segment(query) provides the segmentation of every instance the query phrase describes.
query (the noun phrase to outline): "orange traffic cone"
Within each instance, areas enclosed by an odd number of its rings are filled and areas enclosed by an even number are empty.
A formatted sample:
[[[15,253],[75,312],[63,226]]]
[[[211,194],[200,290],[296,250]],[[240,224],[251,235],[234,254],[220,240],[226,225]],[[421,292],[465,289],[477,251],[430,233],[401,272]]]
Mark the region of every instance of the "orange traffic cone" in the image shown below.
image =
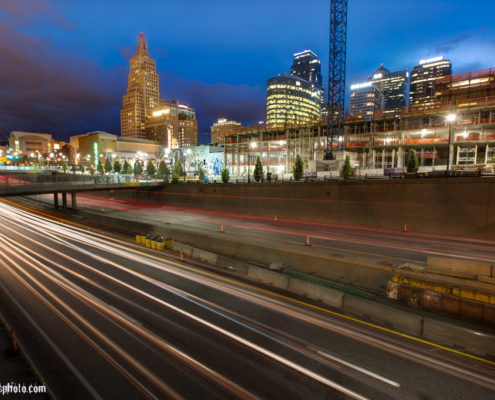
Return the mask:
[[[311,246],[309,238],[309,236],[306,237],[306,241],[305,245],[309,247]]]
[[[183,250],[181,248],[180,253],[180,259],[183,260],[184,260]]]
[[[224,233],[224,228],[222,223],[221,226],[220,232],[223,233]]]
[[[274,222],[277,222],[278,220],[276,214],[274,217]]]
[[[18,351],[18,347],[17,342],[15,335],[14,329],[12,327],[11,330],[11,351],[16,352]]]
[[[407,224],[404,224],[403,233],[407,233],[408,232],[407,229]]]

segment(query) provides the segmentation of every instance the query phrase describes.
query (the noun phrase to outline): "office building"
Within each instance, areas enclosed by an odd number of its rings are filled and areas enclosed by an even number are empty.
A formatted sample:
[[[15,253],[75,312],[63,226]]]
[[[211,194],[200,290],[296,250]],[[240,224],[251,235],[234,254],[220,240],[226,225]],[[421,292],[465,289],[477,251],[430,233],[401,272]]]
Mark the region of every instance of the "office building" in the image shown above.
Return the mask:
[[[421,60],[418,65],[414,67],[411,73],[410,82],[409,106],[418,109],[423,109],[432,107],[435,103],[436,99],[434,88],[435,80],[452,74],[452,69],[451,62],[441,57]]]
[[[379,87],[372,81],[367,81],[367,82],[351,85],[350,90],[350,114],[354,116],[368,120],[374,119],[374,112],[383,110],[383,94]]]
[[[130,72],[128,78],[128,87],[127,92],[123,97],[123,107],[121,111],[121,134],[123,137],[146,138],[145,128],[146,118],[151,117],[152,113],[163,105],[163,101],[160,97],[159,88],[159,78],[156,69],[156,62],[149,55],[146,38],[141,33],[138,39],[137,51],[135,55],[130,61]]]
[[[321,115],[321,103],[318,92],[314,90],[312,86],[308,81],[293,75],[286,74],[271,78],[267,81],[267,117],[266,124],[272,126],[297,125],[310,123],[320,119]]]
[[[99,161],[104,165],[107,158],[111,158],[112,164],[117,160],[122,163],[128,161],[132,166],[137,161],[144,162],[147,160],[154,160],[162,153],[160,144],[151,141],[135,138],[131,138],[119,137],[116,135],[101,131],[95,131],[82,135],[78,135],[80,158],[79,163],[87,167],[96,167]]]
[[[146,119],[145,131],[147,139],[154,141],[165,147],[175,149],[184,147],[197,145],[198,139],[198,125],[195,110],[187,105],[178,103],[176,99],[170,102],[164,102],[164,106],[160,109],[153,112],[151,116]]]
[[[222,133],[231,132],[243,126],[240,122],[228,120],[224,118],[221,118],[211,126],[211,144],[222,144],[223,142],[221,136]]]
[[[409,72],[406,70],[395,72],[391,72],[381,64],[380,68],[373,73],[371,80],[376,87],[380,90],[383,96],[383,111],[386,113],[394,113],[398,115],[402,108],[406,106]]]
[[[307,81],[311,84],[313,91],[318,91],[319,97],[323,104],[323,87],[321,71],[321,63],[316,54],[310,50],[306,50],[294,54],[293,63],[291,67],[291,75],[297,76]]]

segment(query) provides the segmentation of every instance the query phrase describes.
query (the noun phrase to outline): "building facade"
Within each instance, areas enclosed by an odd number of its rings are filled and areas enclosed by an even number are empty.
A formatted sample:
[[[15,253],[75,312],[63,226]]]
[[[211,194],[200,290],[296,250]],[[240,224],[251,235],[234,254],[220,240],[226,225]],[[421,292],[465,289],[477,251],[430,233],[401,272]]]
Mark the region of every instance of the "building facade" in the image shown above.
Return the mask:
[[[138,39],[137,51],[135,55],[130,61],[130,72],[128,78],[128,87],[127,92],[123,97],[123,107],[121,111],[121,137],[127,137],[140,138],[144,139],[146,137],[145,128],[146,118],[150,117],[154,111],[162,107],[164,101],[160,98],[159,85],[159,78],[156,69],[156,62],[149,55],[147,42],[142,32]]]
[[[293,54],[293,63],[291,67],[291,75],[297,76],[307,81],[311,84],[313,91],[317,91],[321,102],[323,105],[323,87],[321,71],[321,62],[315,53],[310,50],[306,50]]]
[[[157,142],[162,146],[174,149],[196,145],[198,141],[198,122],[197,124],[195,109],[191,108],[188,105],[180,104],[175,100],[170,102],[164,102],[164,106],[160,109],[153,112],[151,116],[146,119],[146,123],[145,130],[147,139]]]
[[[378,87],[383,95],[383,112],[399,114],[402,108],[407,106],[407,96],[409,73],[407,70],[392,72],[383,67],[382,63],[380,68],[373,73],[371,80],[376,87]]]
[[[267,117],[266,124],[270,126],[299,125],[304,124],[313,123],[321,118],[321,104],[318,92],[314,90],[309,82],[296,76],[285,74],[277,77],[270,78],[267,83]]]
[[[372,81],[362,83],[351,85],[350,90],[350,114],[359,118],[364,118],[365,120],[369,120],[373,119],[375,112],[383,110],[383,94],[379,87]]]
[[[47,154],[53,152],[54,148],[54,142],[51,134],[19,131],[11,131],[9,139],[9,144],[11,151],[20,154],[32,154],[30,153]]]
[[[221,134],[225,132],[235,131],[236,130],[243,126],[240,122],[229,120],[225,118],[221,118],[211,126],[211,143],[215,145],[218,144],[222,144]]]
[[[413,68],[410,78],[409,107],[418,108],[426,108],[431,107],[435,104],[436,98],[434,89],[436,80],[452,74],[452,67],[451,62],[443,57],[437,57],[435,58],[421,60],[418,65]]]
[[[398,115],[377,111],[371,121],[352,114],[346,116],[345,129],[342,139],[343,155],[349,155],[353,165],[358,167],[358,173],[382,175],[388,171],[404,171],[410,149],[415,149],[419,160],[419,172],[426,172],[450,169],[484,169],[493,171],[495,154],[495,68],[486,70],[470,72],[442,78],[435,81],[437,99],[431,107],[425,109],[410,107],[405,109]],[[329,174],[333,171],[338,175],[340,170],[330,161],[323,161],[326,145],[326,123],[319,122],[302,126],[260,126],[244,127],[238,131],[223,135],[226,165],[233,175],[246,176],[248,169],[252,175],[253,163],[259,155],[267,171],[278,174],[290,174],[296,156],[300,155],[308,171],[309,165],[322,165],[318,173]]]
[[[96,167],[99,160],[103,165],[108,157],[113,161],[118,160],[122,163],[127,160],[132,166],[137,161],[145,161],[149,159],[153,160],[159,158],[162,152],[162,147],[157,143],[141,139],[133,138],[125,138],[105,132],[99,131],[95,131],[83,135],[79,135],[79,144],[80,164],[89,167]]]

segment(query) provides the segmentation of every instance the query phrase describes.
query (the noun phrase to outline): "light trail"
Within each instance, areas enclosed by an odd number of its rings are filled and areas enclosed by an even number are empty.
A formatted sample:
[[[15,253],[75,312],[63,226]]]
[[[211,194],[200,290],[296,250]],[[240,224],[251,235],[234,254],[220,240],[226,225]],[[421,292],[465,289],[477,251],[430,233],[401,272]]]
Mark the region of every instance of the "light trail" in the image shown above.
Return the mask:
[[[99,235],[95,238],[87,234],[83,229],[75,229],[79,234],[59,223],[54,224],[47,219],[40,221],[32,217],[26,217],[14,211],[11,217],[33,224],[39,229],[40,235],[45,232],[58,243],[82,252],[88,255],[88,251],[69,243],[67,239],[75,240],[79,243],[90,246],[115,255],[175,274],[185,278],[197,281],[236,296],[256,303],[280,312],[314,324],[318,324],[323,327],[322,321],[316,321],[303,315],[296,310],[296,314],[287,310],[287,304],[271,299],[267,299],[259,293],[253,294],[248,292],[248,284],[243,288],[231,287],[232,282],[226,280],[222,283],[215,282],[212,277],[204,276],[198,277],[198,271],[192,273],[190,266],[188,271],[176,270],[175,267],[185,268],[183,264],[171,262],[165,263],[161,260],[157,263],[158,258],[144,253],[139,247],[131,249],[132,255],[129,254],[129,244],[123,241],[111,239],[113,247],[108,244],[108,238],[103,235]],[[161,282],[152,280],[127,269],[119,265],[123,270],[162,288],[168,290],[172,289]],[[399,346],[389,347],[389,351],[397,354],[405,351]],[[97,257],[99,261],[116,266],[112,261],[102,257]],[[430,360],[426,357],[419,357],[425,365],[430,365]],[[361,340],[368,345],[370,340],[369,336],[364,336]],[[346,335],[355,338],[355,333],[350,328]],[[410,351],[408,355],[414,361],[418,362],[418,357],[412,357],[414,352]],[[375,342],[376,347],[382,348],[384,342]],[[457,370],[458,375],[464,376],[465,371]],[[334,327],[326,326],[326,329],[335,331]],[[186,299],[191,298],[192,294],[186,294]],[[439,367],[446,367],[440,363]],[[334,312],[334,315],[342,316]],[[177,289],[172,290],[177,293]]]

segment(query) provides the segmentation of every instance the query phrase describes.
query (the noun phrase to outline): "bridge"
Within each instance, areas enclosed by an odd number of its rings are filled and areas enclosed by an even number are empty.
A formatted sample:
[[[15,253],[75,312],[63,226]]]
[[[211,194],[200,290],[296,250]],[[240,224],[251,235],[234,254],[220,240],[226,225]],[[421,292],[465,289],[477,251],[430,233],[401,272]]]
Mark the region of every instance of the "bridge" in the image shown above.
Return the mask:
[[[67,194],[71,194],[71,201],[70,205],[72,209],[77,209],[77,199],[76,194],[80,192],[85,192],[107,190],[124,190],[133,187],[138,187],[148,189],[161,188],[164,184],[163,180],[137,178],[130,175],[94,175],[74,174],[53,172],[40,174],[35,172],[24,172],[0,171],[0,197],[17,196],[24,196],[44,194],[54,194],[54,208],[59,208],[60,194],[62,202],[62,208],[67,208]]]

